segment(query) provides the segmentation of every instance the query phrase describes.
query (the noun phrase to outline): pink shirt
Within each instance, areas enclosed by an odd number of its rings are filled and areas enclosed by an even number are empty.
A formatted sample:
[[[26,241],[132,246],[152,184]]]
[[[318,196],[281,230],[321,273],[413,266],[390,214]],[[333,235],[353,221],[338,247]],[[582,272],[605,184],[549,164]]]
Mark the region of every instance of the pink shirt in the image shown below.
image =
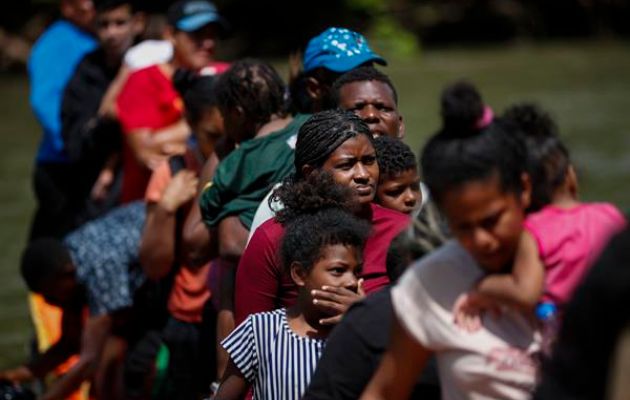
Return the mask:
[[[611,237],[622,230],[626,225],[626,219],[614,205],[607,203],[584,203],[575,207],[567,209],[560,208],[550,205],[535,213],[530,214],[525,221],[525,227],[536,240],[540,257],[546,269],[544,298],[562,305],[568,301],[585,274],[601,253]]]

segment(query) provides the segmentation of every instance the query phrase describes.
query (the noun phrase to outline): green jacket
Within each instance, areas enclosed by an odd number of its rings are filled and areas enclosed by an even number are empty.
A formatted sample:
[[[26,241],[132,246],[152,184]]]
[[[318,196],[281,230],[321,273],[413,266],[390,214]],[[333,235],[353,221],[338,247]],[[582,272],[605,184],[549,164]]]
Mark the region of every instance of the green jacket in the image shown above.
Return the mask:
[[[231,215],[237,215],[245,227],[249,229],[258,206],[272,187],[294,171],[294,153],[295,141],[301,125],[311,116],[306,114],[298,114],[285,128],[261,138],[255,138],[244,142],[224,159],[219,164],[212,180],[205,188],[200,199],[200,205],[204,222],[210,227],[215,227],[223,219]]]

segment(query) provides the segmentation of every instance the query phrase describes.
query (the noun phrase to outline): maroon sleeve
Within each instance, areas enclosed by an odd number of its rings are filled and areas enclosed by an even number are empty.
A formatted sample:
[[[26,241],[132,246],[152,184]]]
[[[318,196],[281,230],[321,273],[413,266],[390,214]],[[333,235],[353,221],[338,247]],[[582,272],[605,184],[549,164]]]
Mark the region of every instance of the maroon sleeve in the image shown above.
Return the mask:
[[[235,287],[235,324],[239,324],[251,314],[275,309],[278,303],[280,287],[282,280],[282,270],[277,260],[276,254],[279,246],[282,229],[278,226],[272,226],[277,222],[270,220],[261,225],[254,233],[241,258],[237,269]]]

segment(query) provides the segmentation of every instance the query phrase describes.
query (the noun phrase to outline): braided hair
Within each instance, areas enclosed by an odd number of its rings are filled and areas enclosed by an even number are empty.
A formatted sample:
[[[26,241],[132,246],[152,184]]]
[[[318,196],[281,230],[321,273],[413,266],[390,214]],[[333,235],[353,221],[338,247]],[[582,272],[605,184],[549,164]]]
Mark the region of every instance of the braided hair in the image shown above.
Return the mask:
[[[276,70],[268,63],[253,59],[244,59],[235,62],[227,71],[220,76],[215,86],[217,100],[222,112],[239,108],[243,111],[243,115],[254,124],[261,125],[268,122],[273,114],[282,116],[286,115],[286,86]]]
[[[417,170],[417,162],[415,156],[408,145],[398,139],[387,136],[380,136],[374,139],[374,145],[377,155],[377,160],[379,167],[381,183],[386,178],[395,176],[409,170]]]
[[[346,141],[359,135],[364,134],[372,143],[373,141],[368,125],[353,113],[341,110],[329,110],[312,115],[301,127],[298,134],[295,151],[295,178],[299,179],[303,178],[303,168],[306,164],[316,168],[321,167],[332,153],[342,144]]]
[[[377,69],[373,66],[362,66],[349,71],[340,76],[333,84],[333,93],[335,101],[338,105],[339,101],[339,93],[342,87],[348,84],[358,82],[374,81],[381,82],[388,86],[392,92],[395,103],[398,104],[398,96],[397,92],[388,76]]]

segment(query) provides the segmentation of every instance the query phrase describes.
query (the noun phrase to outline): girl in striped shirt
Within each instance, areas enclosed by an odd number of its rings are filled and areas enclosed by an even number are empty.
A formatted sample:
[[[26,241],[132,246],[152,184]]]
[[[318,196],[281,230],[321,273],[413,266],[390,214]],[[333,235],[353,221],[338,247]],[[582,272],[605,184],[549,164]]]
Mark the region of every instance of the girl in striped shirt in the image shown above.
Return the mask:
[[[362,249],[370,229],[369,225],[346,211],[336,208],[327,208],[311,214],[298,216],[287,226],[281,248],[282,261],[300,291],[296,304],[290,307],[251,315],[222,342],[230,357],[229,363],[215,399],[240,399],[252,385],[254,399],[300,399],[304,393],[323,350],[325,340],[332,326],[323,324],[321,320],[340,312],[332,307],[326,313],[326,300],[313,299],[312,292],[325,286],[346,288],[358,292],[361,282],[357,279],[362,263]]]

